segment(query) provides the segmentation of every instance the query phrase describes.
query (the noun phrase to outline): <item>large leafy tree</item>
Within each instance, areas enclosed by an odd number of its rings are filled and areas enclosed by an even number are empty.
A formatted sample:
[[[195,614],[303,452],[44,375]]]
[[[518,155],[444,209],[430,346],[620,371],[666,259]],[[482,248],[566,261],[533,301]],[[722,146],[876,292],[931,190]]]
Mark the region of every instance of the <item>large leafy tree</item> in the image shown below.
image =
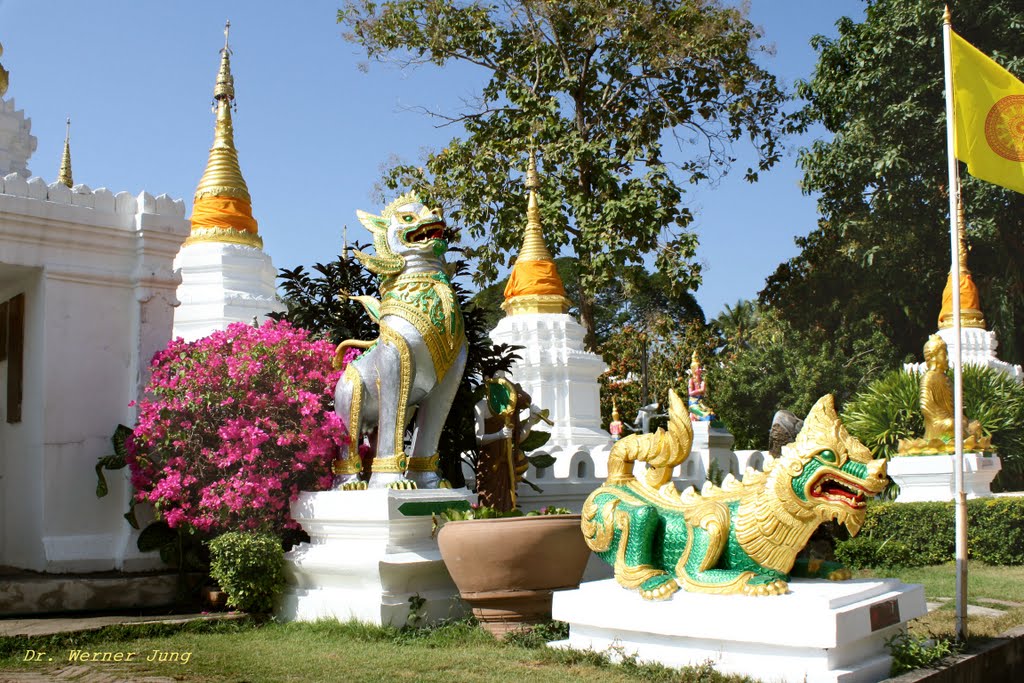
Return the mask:
[[[777,410],[787,409],[803,418],[820,396],[830,392],[841,405],[865,383],[879,376],[897,364],[900,356],[880,329],[866,325],[841,333],[828,332],[819,328],[797,329],[787,321],[779,319],[773,311],[767,311],[750,331],[744,346],[738,348],[724,363],[707,362],[708,402],[736,438],[735,448],[766,448],[772,417]]]
[[[454,0],[350,0],[339,13],[339,20],[372,59],[398,61],[401,65],[467,63],[482,69],[487,79],[476,100],[457,113],[434,113],[462,126],[466,134],[427,158],[425,167],[398,165],[384,179],[389,186],[412,185],[444,204],[479,243],[470,252],[478,261],[477,284],[492,281],[520,245],[523,220],[523,195],[513,169],[524,169],[529,146],[540,149],[546,185],[541,202],[547,241],[556,251],[565,246],[579,259],[581,288],[578,304],[590,348],[595,348],[595,298],[602,285],[651,254],[669,284],[680,291],[698,285],[701,271],[693,258],[698,238],[686,229],[693,216],[683,203],[684,185],[718,177],[733,163],[732,143],[744,137],[753,143],[759,162],[745,173],[750,181],[778,160],[784,96],[773,77],[754,61],[759,33],[740,10],[713,0],[501,0],[470,2]],[[668,154],[665,143],[679,147]]]
[[[710,323],[716,326],[726,342],[725,346],[722,351],[730,356],[749,346],[748,337],[759,321],[759,313],[757,303],[749,300],[739,299],[735,305],[725,305],[722,311]]]
[[[834,136],[817,142],[800,154],[806,193],[819,193],[820,224],[805,238],[797,239],[802,253],[777,268],[760,297],[794,328],[834,337],[856,330],[882,330],[900,353],[918,356],[924,340],[936,327],[941,293],[950,262],[941,25],[944,2],[937,0],[867,0],[866,18],[860,24],[846,17],[839,22],[837,39],[813,38],[819,59],[811,79],[798,85],[798,92],[808,103],[802,113],[803,125],[822,124]],[[989,327],[997,331],[1004,359],[1020,361],[1024,349],[1024,223],[1024,196],[969,177],[961,166],[970,252],[969,263],[980,292]],[[965,38],[1020,77],[1024,75],[1024,52],[1020,40],[1024,8],[1018,0],[959,0],[951,4],[954,28]]]

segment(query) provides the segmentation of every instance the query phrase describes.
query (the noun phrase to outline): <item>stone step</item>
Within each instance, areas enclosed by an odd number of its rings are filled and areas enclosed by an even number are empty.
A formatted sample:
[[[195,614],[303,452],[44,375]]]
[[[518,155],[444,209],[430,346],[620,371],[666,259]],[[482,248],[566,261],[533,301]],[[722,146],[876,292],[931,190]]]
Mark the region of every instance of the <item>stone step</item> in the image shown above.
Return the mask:
[[[108,572],[96,574],[46,574],[30,572],[3,575],[0,581],[0,617],[104,610],[109,611],[163,607],[175,604],[178,593],[178,574],[174,572],[135,574]]]

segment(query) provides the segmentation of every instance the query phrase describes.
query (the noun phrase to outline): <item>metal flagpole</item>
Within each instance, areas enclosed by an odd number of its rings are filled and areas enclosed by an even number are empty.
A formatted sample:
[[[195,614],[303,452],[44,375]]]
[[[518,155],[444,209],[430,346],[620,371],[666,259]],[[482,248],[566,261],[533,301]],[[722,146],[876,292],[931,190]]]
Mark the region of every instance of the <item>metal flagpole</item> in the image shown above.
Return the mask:
[[[950,231],[951,247],[951,273],[953,317],[954,407],[954,437],[955,445],[953,469],[954,473],[956,542],[955,546],[956,584],[955,608],[957,637],[962,643],[967,637],[967,520],[963,470],[963,398],[961,332],[961,315],[958,231],[957,220],[960,191],[958,173],[958,164],[955,154],[953,88],[951,54],[951,15],[947,5],[944,13],[943,36],[946,109]]]

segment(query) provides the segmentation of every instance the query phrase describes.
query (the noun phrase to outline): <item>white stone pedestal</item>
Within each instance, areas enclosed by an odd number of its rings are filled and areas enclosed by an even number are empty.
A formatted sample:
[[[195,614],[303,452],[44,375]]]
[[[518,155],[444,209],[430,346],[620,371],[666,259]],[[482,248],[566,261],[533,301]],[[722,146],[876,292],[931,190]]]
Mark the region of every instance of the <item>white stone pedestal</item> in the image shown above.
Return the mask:
[[[890,459],[887,466],[888,476],[901,488],[896,502],[954,501],[955,497],[954,480],[954,456],[946,455],[897,456]],[[964,486],[968,499],[991,496],[991,483],[1001,468],[1001,461],[997,454],[964,453]]]
[[[698,665],[710,660],[719,672],[748,675],[772,683],[873,683],[888,678],[891,659],[883,643],[904,628],[907,621],[926,613],[923,587],[889,579],[832,582],[823,580],[793,580],[790,593],[782,596],[756,597],[679,592],[666,602],[651,602],[609,580],[583,584],[579,589],[554,593],[553,618],[570,623],[570,637],[551,646],[606,651],[671,666]]]
[[[324,618],[335,618],[342,621],[354,619],[379,625],[404,626],[410,617],[410,598],[423,601],[416,611],[420,625],[463,616],[464,606],[441,558],[436,541],[432,536],[432,512],[438,512],[457,503],[467,504],[471,495],[464,489],[441,489],[402,491],[386,489],[359,491],[333,491],[302,494],[292,505],[292,515],[311,537],[311,542],[296,547],[285,556],[288,585],[275,611],[277,618],[286,621],[313,621]]]

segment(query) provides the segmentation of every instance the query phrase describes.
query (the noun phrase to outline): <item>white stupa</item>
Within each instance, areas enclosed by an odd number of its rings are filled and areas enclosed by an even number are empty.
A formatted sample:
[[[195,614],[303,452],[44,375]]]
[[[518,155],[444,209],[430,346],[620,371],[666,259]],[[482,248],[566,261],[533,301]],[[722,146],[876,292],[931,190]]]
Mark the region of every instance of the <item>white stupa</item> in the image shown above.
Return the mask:
[[[553,259],[544,242],[537,193],[540,184],[532,152],[525,184],[529,192],[525,236],[505,290],[503,308],[507,314],[489,335],[494,343],[525,347],[516,352],[523,358],[511,367],[511,377],[531,395],[534,403],[549,410],[553,426],[538,425],[538,429],[550,429],[551,438],[541,450],[557,458],[550,471],[531,469],[527,477],[546,490],[542,497],[523,490],[523,503],[535,499],[543,504],[567,504],[577,510],[589,491],[586,486],[564,488],[564,484],[591,482],[606,477],[608,451],[611,445],[611,436],[601,428],[599,376],[608,368],[599,356],[584,349],[584,327],[568,313],[570,305]]]
[[[9,75],[6,69],[0,64],[0,177],[13,173],[27,179],[30,174],[27,163],[37,146],[37,138],[31,134],[31,120],[25,116],[24,111],[15,109],[14,98],[3,99],[8,87]],[[3,51],[0,45],[0,56]]]
[[[967,255],[964,212],[961,204],[958,214],[959,278],[961,309],[961,353],[964,364],[992,368],[1010,376],[1020,382],[1024,382],[1024,373],[1020,365],[1011,365],[995,356],[998,343],[995,332],[986,329],[986,322],[982,313],[978,291],[967,265]],[[948,346],[950,368],[956,364],[953,352],[955,337],[952,302],[953,272],[948,276],[942,297],[942,304],[938,320],[938,334]],[[906,371],[921,374],[926,370],[926,363],[911,363],[903,365]]]
[[[259,235],[257,222],[253,217],[249,192],[241,172],[234,143],[231,110],[234,98],[233,78],[230,69],[230,51],[227,41],[229,23],[225,30],[225,41],[214,91],[216,114],[215,134],[206,168],[195,193],[190,235],[175,260],[175,267],[180,269],[182,282],[176,293],[181,303],[175,314],[174,335],[191,341],[225,328],[234,321],[250,323],[285,308],[275,295],[275,269],[269,256],[263,252],[263,242]]]

